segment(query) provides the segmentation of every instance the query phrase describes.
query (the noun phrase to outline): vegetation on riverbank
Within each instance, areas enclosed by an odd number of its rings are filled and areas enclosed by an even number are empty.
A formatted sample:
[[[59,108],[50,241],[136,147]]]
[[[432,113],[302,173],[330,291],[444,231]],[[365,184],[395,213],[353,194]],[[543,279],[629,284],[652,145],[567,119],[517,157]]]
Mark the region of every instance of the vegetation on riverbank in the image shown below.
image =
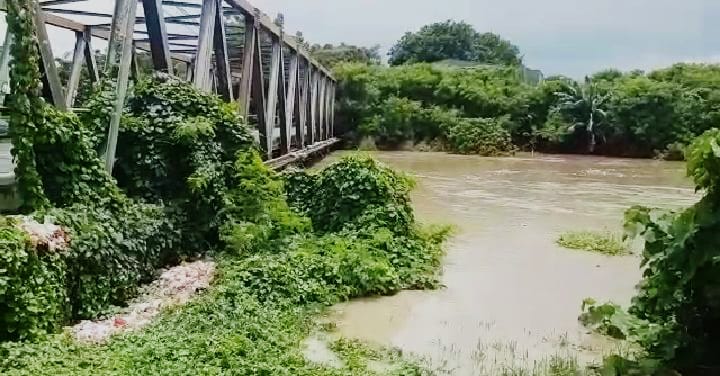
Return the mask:
[[[615,156],[681,159],[685,148],[696,137],[716,125],[720,119],[720,66],[711,64],[680,64],[647,73],[636,71],[625,73],[612,69],[599,72],[580,81],[561,76],[549,77],[538,83],[528,78],[517,48],[497,35],[477,32],[466,24],[449,21],[425,26],[419,32],[406,34],[390,52],[392,67],[354,63],[337,64],[334,69],[339,80],[337,120],[338,129],[357,141],[371,137],[379,149],[394,149],[414,144],[431,145],[451,152],[501,156],[517,149],[569,153],[592,153]]]
[[[391,294],[403,288],[429,288],[437,286],[440,261],[448,228],[421,228],[415,220],[408,195],[413,183],[406,177],[366,157],[350,157],[302,180],[285,178],[268,169],[260,159],[249,130],[232,106],[175,78],[160,75],[135,84],[122,120],[116,166],[113,176],[104,168],[96,148],[102,146],[113,98],[104,91],[112,82],[99,84],[83,118],[53,110],[41,101],[37,51],[32,43],[32,8],[27,1],[8,1],[9,26],[19,42],[13,45],[10,132],[19,164],[17,171],[25,216],[0,217],[0,244],[5,251],[0,256],[0,373],[9,375],[108,374],[198,374],[337,375],[374,374],[359,362],[335,368],[314,364],[304,358],[301,343],[313,326],[310,318],[325,305],[360,296]],[[138,285],[152,279],[157,268],[183,259],[211,256],[218,261],[216,282],[207,292],[188,305],[167,312],[144,330],[119,335],[103,345],[82,345],[59,333],[60,327],[79,319],[97,317],[136,294]],[[17,223],[30,217],[67,231],[67,246],[59,249],[32,241],[30,234]],[[422,374],[424,370],[388,351],[373,354],[393,364],[390,374]]]
[[[357,64],[341,64],[335,68],[339,83],[338,125],[353,138],[372,137],[380,149],[393,149],[405,144],[436,143],[451,152],[493,155],[511,152],[516,148],[549,152],[592,153],[616,156],[682,158],[684,148],[697,136],[717,123],[720,106],[720,67],[715,65],[683,64],[645,74],[639,73],[601,72],[581,83],[564,77],[549,77],[537,86],[526,84],[517,67],[481,66],[470,68],[450,68],[427,64],[416,64],[386,67]]]
[[[584,305],[584,322],[613,336],[631,339],[641,346],[644,352],[632,361],[615,357],[608,360],[624,372],[635,369],[648,373],[652,370],[672,369],[688,375],[717,374],[720,370],[720,361],[717,357],[720,346],[718,292],[720,288],[720,268],[717,261],[720,256],[720,148],[720,130],[714,129],[700,136],[688,149],[687,174],[693,178],[697,189],[705,193],[703,198],[694,206],[678,212],[668,212],[642,207],[633,207],[625,213],[626,232],[630,236],[637,236],[645,241],[642,255],[643,278],[638,286],[638,292],[627,312],[612,304],[598,305],[591,301]]]
[[[631,253],[628,246],[621,238],[621,237],[606,231],[604,232],[582,231],[572,231],[561,234],[557,240],[557,244],[565,248],[579,250],[602,253],[608,255],[622,255]]]

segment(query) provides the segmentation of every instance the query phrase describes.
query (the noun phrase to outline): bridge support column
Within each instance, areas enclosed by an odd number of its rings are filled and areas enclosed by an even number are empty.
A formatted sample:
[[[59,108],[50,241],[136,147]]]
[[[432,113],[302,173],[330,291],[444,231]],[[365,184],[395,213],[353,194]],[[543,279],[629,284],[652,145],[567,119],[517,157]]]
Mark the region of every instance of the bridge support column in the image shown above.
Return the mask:
[[[211,90],[212,82],[210,72],[212,63],[211,60],[212,55],[215,26],[217,7],[217,0],[203,0],[202,5],[198,40],[195,61],[193,80],[195,87],[201,90],[207,91]]]
[[[120,51],[119,60],[116,56],[116,53],[108,54],[108,58],[106,68],[107,72],[113,72],[117,66],[117,84],[115,104],[113,113],[111,115],[108,138],[105,155],[105,162],[107,170],[111,172],[114,166],[118,137],[120,120],[124,111],[125,102],[130,72],[131,61],[133,53],[133,36],[136,17],[137,5],[137,0],[115,0],[117,1],[113,18],[111,36],[109,43],[109,50],[112,45],[115,51]]]
[[[312,69],[312,73],[310,85],[311,100],[310,101],[310,141],[309,141],[312,146],[317,140],[318,135],[317,132],[317,125],[318,119],[317,115],[318,109],[318,90],[319,72],[311,65]]]
[[[80,32],[76,32],[76,41],[74,49],[71,70],[68,80],[65,93],[66,107],[69,108],[73,106],[77,92],[80,78],[83,60],[86,48],[83,33]]]
[[[302,131],[299,120],[299,107],[300,109],[299,99],[298,78],[299,62],[297,51],[292,51],[290,56],[288,74],[288,79],[287,102],[285,110],[289,130],[295,124],[295,147],[298,149],[302,149],[303,145],[302,137]]]
[[[223,4],[222,0],[217,0],[216,8],[217,8],[215,20],[214,41],[215,63],[215,74],[217,91],[219,95],[229,102],[233,102],[233,95],[231,71],[228,54]]]
[[[82,32],[82,35],[85,42],[85,49],[84,51],[85,63],[89,73],[90,81],[93,83],[98,82],[100,79],[99,71],[95,56],[95,53],[92,47],[92,35],[90,27],[86,26]]]
[[[299,90],[298,121],[298,126],[300,134],[299,143],[299,148],[304,149],[308,142],[307,136],[308,134],[307,120],[308,114],[308,100],[310,76],[310,65],[306,58],[298,58],[299,62],[302,67],[302,79],[299,86]]]
[[[62,110],[67,110],[66,102],[64,92],[53,54],[46,27],[44,12],[41,8],[38,0],[32,0],[34,10],[33,15],[35,26],[42,63],[41,70],[42,70],[44,83],[43,90],[51,98],[53,105]]]

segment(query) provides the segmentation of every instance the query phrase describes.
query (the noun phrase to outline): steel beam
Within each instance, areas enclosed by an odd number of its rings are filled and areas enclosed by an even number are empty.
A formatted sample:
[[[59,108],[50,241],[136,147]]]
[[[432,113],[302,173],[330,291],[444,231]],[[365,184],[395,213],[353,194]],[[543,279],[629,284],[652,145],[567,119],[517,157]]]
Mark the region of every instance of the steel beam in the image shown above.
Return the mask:
[[[299,123],[299,104],[298,81],[298,56],[296,52],[291,51],[290,54],[287,83],[287,97],[285,111],[290,130],[294,124],[295,126],[295,135],[296,143],[302,149],[302,142],[301,138],[302,133]]]
[[[265,118],[266,122],[265,126],[267,134],[266,135],[266,150],[268,159],[272,158],[272,154],[274,137],[274,130],[276,122],[277,107],[278,101],[278,93],[281,65],[281,47],[279,41],[274,37],[272,41],[268,91],[266,97],[266,102],[267,104]]]
[[[40,53],[41,57],[45,83],[45,87],[49,92],[54,106],[62,110],[67,110],[66,102],[62,85],[56,65],[51,46],[47,32],[44,14],[38,2],[32,1],[34,9],[33,16]]]
[[[309,134],[310,138],[309,143],[313,145],[316,141],[317,135],[317,114],[318,110],[317,106],[318,102],[318,90],[319,72],[312,65],[312,75],[310,85],[311,94],[310,109],[310,130]]]
[[[272,132],[268,133],[266,115],[266,104],[264,84],[264,75],[262,65],[262,53],[259,38],[259,33],[255,33],[255,40],[252,51],[246,51],[246,53],[250,53],[254,55],[252,59],[252,72],[250,76],[252,81],[251,86],[251,98],[255,108],[260,136],[260,145],[265,153],[266,157],[272,153],[272,147],[267,148],[268,143],[272,146]],[[268,142],[268,137],[271,140]]]
[[[70,109],[73,105],[76,97],[82,70],[82,67],[86,46],[84,37],[82,32],[76,32],[76,41],[74,49],[71,70],[66,88],[65,96],[66,102],[66,107]]]
[[[144,21],[148,33],[153,64],[155,70],[163,71],[173,75],[173,69],[170,50],[168,42],[168,34],[166,28],[162,4],[161,0],[143,0]]]
[[[215,21],[214,40],[215,70],[215,74],[217,93],[229,102],[233,102],[233,95],[231,69],[228,57],[227,39],[225,31],[225,24],[224,13],[222,9],[222,0],[217,0]]]
[[[304,73],[299,90],[300,91],[299,104],[299,122],[298,127],[300,128],[301,136],[299,147],[304,150],[307,141],[308,129],[307,125],[309,93],[310,87],[310,79],[311,69],[309,64],[306,59],[300,57],[299,59],[304,67]]]
[[[195,68],[193,80],[194,86],[200,90],[209,91],[212,85],[210,74],[212,51],[213,45],[217,7],[217,0],[203,0],[202,5],[200,26],[197,51],[195,58]]]
[[[111,174],[114,166],[121,117],[124,112],[125,100],[128,85],[132,54],[133,56],[133,40],[132,36],[134,28],[137,6],[137,0],[116,0],[120,5],[115,8],[118,13],[114,14],[113,24],[118,26],[113,31],[113,35],[115,39],[109,40],[109,45],[115,45],[120,54],[119,59],[116,94],[114,110],[111,116],[105,158],[105,163],[107,169]],[[110,64],[109,70],[113,70],[111,65],[117,62],[109,60]],[[121,24],[125,28],[120,28]]]
[[[98,82],[100,78],[99,71],[95,56],[95,52],[92,47],[91,38],[92,40],[92,34],[88,27],[86,27],[82,34],[84,40],[85,48],[84,52],[85,62],[88,71],[90,79],[92,83]]]
[[[257,37],[258,32],[254,22],[254,18],[245,16],[245,38],[243,50],[244,52],[243,57],[241,78],[238,98],[239,106],[242,115],[247,116],[249,111],[251,96],[252,76],[254,64],[255,49],[258,38]]]

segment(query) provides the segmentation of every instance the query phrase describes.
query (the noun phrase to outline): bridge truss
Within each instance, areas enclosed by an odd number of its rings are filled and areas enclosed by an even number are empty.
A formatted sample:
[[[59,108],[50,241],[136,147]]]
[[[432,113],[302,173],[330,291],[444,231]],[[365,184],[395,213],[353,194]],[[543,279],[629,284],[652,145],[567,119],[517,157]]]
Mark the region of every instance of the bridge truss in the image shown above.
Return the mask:
[[[153,70],[181,77],[201,90],[218,94],[229,102],[236,102],[241,113],[257,126],[258,140],[266,160],[282,159],[295,152],[326,146],[334,142],[335,77],[329,71],[310,56],[300,34],[293,36],[285,34],[282,14],[273,20],[245,0],[106,0],[104,6],[113,8],[105,12],[87,9],[91,5],[96,6],[99,2],[84,0],[34,0],[35,20],[46,96],[54,106],[65,110],[73,108],[84,66],[91,81],[99,81],[102,71],[117,78],[117,101],[110,125],[106,161],[107,167],[112,170],[121,115],[129,82],[142,76],[137,59],[140,54],[150,55]],[[60,78],[48,33],[48,25],[72,31],[76,35],[69,77],[64,84]],[[93,44],[107,40],[107,57],[103,67],[99,66]],[[0,63],[0,72],[8,66],[8,48],[4,48]],[[12,35],[7,34],[4,47],[12,43]]]

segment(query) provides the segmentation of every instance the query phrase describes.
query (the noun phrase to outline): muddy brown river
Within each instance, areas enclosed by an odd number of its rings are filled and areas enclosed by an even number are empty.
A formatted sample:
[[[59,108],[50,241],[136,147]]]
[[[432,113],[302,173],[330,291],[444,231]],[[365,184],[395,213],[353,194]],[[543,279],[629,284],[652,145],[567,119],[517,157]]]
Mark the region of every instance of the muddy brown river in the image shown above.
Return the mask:
[[[496,374],[503,369],[524,365],[530,368],[556,355],[575,358],[582,364],[600,360],[603,354],[622,349],[623,345],[589,333],[577,321],[582,300],[587,297],[628,305],[640,276],[638,256],[609,256],[561,248],[554,243],[559,234],[568,230],[600,230],[621,231],[623,210],[634,204],[670,208],[689,206],[697,200],[690,181],[684,177],[684,163],[580,156],[522,155],[511,158],[485,158],[437,153],[400,152],[378,152],[373,155],[391,166],[415,176],[417,186],[412,197],[419,221],[454,224],[459,230],[448,246],[442,281],[446,287],[435,291],[405,291],[395,296],[357,300],[333,307],[331,316],[341,335],[395,347],[428,359],[432,366],[454,375]],[[331,155],[330,161],[341,156],[341,152]]]

